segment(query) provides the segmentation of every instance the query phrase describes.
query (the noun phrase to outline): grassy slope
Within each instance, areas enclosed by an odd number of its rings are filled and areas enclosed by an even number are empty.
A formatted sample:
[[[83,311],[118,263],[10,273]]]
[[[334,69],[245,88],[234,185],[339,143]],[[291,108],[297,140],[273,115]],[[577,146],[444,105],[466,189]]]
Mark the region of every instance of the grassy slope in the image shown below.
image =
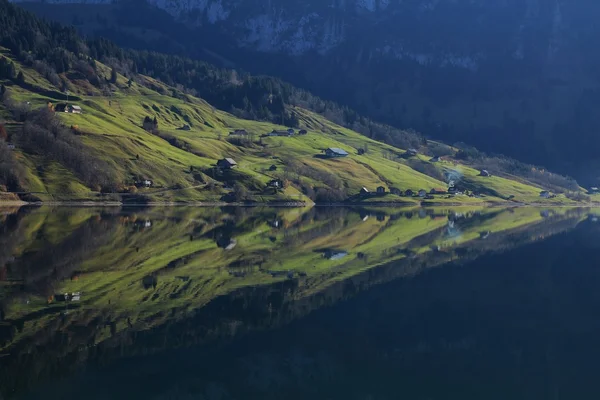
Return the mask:
[[[254,135],[256,142],[261,134],[284,127],[268,123],[240,119],[214,108],[199,98],[178,93],[178,98],[167,96],[137,83],[128,88],[126,77],[119,76],[116,84],[111,86],[112,96],[105,96],[87,82],[73,81],[73,95],[79,96],[82,100],[73,102],[82,106],[85,113],[78,115],[60,113],[66,126],[76,125],[83,134],[82,139],[97,156],[109,162],[122,186],[132,185],[135,176],[152,178],[157,188],[142,191],[156,201],[217,201],[228,191],[219,186],[210,192],[190,172],[190,167],[206,171],[220,158],[231,157],[238,161],[241,181],[252,190],[257,201],[305,199],[297,187],[292,186],[275,196],[262,190],[270,179],[283,176],[286,163],[292,159],[318,172],[300,179],[305,184],[320,187],[327,187],[318,173],[331,173],[342,179],[346,196],[355,195],[364,185],[372,190],[379,186],[418,190],[445,187],[445,183],[410,168],[407,161],[401,158],[387,159],[383,157],[384,153],[401,155],[403,151],[369,139],[357,133],[334,124],[321,116],[300,108],[294,109],[303,127],[309,131],[309,135],[287,138],[264,138],[261,145],[241,147],[229,143],[225,138],[232,129],[245,129]],[[41,164],[40,160],[24,154],[18,154],[27,167],[26,186],[29,191],[49,193],[41,199],[96,199],[97,195],[83,185],[68,171],[58,165],[45,165],[42,174],[33,167]],[[441,173],[446,168],[459,168],[473,187],[494,194],[484,200],[463,198],[439,201],[479,203],[489,200],[502,201],[501,197],[515,196],[515,201],[531,202],[535,201],[554,202],[538,198],[541,188],[498,177],[482,178],[471,168],[442,162],[435,165]],[[38,88],[37,93],[15,86],[10,87],[11,93],[17,101],[30,101],[33,107],[43,107],[48,101],[57,102],[48,91],[55,91],[54,87],[34,70],[19,65],[18,69],[24,71],[26,81]],[[165,140],[142,129],[141,122],[145,116],[157,117],[161,135],[172,136],[185,144],[185,150],[172,146]],[[317,157],[326,147],[340,147],[351,153],[348,158],[331,160]],[[410,202],[418,204],[418,200],[389,195],[383,198],[371,197],[368,201]],[[164,93],[172,93],[173,89],[148,77],[139,77],[148,84]],[[98,62],[99,75],[110,76],[110,70]],[[369,146],[369,151],[361,156],[357,156],[357,148]],[[185,124],[192,126],[190,131],[177,130]],[[277,172],[271,172],[267,169],[274,164],[278,166]],[[18,125],[8,127],[18,133]],[[205,183],[211,180],[203,175]]]

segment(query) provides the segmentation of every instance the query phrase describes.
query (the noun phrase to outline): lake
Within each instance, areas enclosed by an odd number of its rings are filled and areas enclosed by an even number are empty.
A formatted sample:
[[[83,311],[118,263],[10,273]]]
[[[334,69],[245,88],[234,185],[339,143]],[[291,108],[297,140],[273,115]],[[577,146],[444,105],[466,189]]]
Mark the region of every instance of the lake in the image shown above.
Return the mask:
[[[457,399],[600,399],[596,367],[600,358],[600,209],[442,208],[419,209],[318,207],[310,208],[105,208],[43,207],[39,208],[0,208],[0,399],[191,399],[214,400],[270,399],[418,400]]]

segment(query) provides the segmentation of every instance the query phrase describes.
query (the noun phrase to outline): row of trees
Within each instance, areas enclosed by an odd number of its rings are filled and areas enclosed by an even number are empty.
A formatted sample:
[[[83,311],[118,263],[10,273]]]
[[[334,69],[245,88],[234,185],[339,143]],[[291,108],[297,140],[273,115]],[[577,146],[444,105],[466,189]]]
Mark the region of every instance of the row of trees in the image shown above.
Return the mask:
[[[13,101],[6,93],[3,99],[3,104],[13,115],[14,119],[23,122],[21,129],[13,138],[19,148],[28,154],[38,156],[48,161],[56,161],[70,170],[84,183],[95,190],[111,192],[115,190],[115,179],[108,164],[95,156],[81,141],[78,136],[74,135],[49,108],[31,111],[21,103]],[[0,184],[7,186],[12,191],[19,189],[21,185],[23,174],[22,167],[14,158],[11,151],[4,140],[0,140]]]
[[[172,86],[197,94],[218,108],[232,112],[247,119],[266,120],[294,127],[299,123],[295,114],[289,111],[289,106],[298,105],[322,114],[335,122],[358,131],[370,137],[403,147],[413,147],[423,142],[423,138],[415,132],[409,132],[376,123],[347,108],[332,102],[326,101],[275,78],[266,76],[254,76],[232,70],[219,68],[204,62],[188,58],[145,51],[125,50],[104,39],[83,40],[73,28],[68,28],[56,23],[44,21],[5,0],[0,0],[0,25],[3,29],[0,33],[0,44],[12,50],[21,61],[33,66],[36,60],[43,62],[53,70],[44,74],[53,78],[55,73],[59,74],[74,69],[82,73],[94,85],[101,85],[93,60],[97,59],[113,66],[109,82],[116,83],[117,72],[132,77],[139,73],[154,77]]]

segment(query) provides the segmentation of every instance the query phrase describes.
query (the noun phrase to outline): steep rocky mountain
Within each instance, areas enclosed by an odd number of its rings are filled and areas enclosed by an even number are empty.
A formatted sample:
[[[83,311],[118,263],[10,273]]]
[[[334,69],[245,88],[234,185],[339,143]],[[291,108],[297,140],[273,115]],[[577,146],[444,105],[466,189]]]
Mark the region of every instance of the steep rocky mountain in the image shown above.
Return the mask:
[[[600,3],[589,0],[566,1],[562,0],[330,0],[326,1],[252,0],[141,0],[113,3],[108,0],[50,0],[43,3],[26,3],[27,7],[46,16],[75,24],[88,33],[110,37],[121,45],[180,53],[251,71],[276,75],[327,98],[342,102],[370,116],[401,127],[413,127],[430,136],[451,142],[466,141],[490,152],[503,153],[575,174],[582,180],[593,181],[596,177],[593,166],[600,163],[598,156],[600,121],[593,111],[600,103],[599,56],[594,47],[600,37],[595,21],[600,13]]]

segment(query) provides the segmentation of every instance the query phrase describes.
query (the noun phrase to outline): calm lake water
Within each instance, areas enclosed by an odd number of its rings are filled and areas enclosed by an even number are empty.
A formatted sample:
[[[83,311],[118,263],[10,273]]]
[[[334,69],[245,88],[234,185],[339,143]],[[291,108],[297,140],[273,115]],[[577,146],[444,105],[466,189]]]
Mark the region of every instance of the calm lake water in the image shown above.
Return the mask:
[[[214,400],[271,399],[418,400],[479,399],[599,399],[598,368],[600,355],[600,234],[599,211],[584,209],[371,209],[321,208],[305,209],[233,208],[42,208],[0,209],[0,399],[191,399]]]

